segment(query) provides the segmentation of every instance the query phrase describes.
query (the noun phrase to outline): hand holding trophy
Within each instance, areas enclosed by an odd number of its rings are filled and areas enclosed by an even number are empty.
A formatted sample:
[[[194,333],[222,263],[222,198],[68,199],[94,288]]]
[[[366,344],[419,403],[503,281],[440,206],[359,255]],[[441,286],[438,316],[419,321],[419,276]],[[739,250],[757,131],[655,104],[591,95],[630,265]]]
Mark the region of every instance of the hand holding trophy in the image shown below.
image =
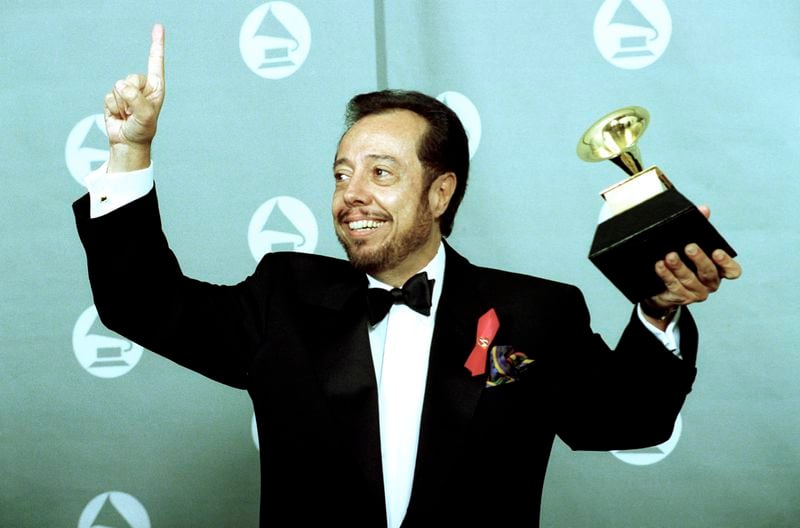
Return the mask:
[[[642,107],[630,106],[611,112],[593,124],[583,135],[577,146],[578,156],[585,161],[594,162],[608,159],[620,167],[630,176],[600,192],[605,204],[604,213],[596,229],[589,256],[591,262],[633,303],[662,292],[665,283],[653,271],[653,264],[671,252],[682,253],[687,244],[694,242],[709,255],[716,249],[722,249],[734,258],[737,254],[710,223],[706,217],[694,204],[681,194],[656,165],[643,170],[638,143],[650,120],[649,113]]]

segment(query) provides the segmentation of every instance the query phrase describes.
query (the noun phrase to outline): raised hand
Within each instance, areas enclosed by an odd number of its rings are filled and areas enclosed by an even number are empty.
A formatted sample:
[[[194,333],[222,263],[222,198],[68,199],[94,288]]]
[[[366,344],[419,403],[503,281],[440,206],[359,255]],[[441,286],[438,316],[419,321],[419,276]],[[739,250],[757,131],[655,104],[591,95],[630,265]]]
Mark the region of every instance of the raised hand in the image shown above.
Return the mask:
[[[152,30],[147,75],[132,74],[116,82],[112,90],[105,96],[104,105],[105,122],[110,144],[109,171],[114,172],[135,170],[147,167],[150,162],[150,147],[156,132],[158,117],[165,98],[164,51],[165,32],[162,25],[156,23]]]

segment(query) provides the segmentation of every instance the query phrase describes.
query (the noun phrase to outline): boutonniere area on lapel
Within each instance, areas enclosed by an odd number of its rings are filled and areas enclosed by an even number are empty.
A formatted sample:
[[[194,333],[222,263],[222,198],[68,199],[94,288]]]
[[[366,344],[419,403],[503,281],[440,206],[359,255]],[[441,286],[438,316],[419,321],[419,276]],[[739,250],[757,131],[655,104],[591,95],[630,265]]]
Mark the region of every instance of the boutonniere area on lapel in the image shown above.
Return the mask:
[[[521,351],[514,350],[513,346],[507,345],[499,345],[491,347],[491,354],[489,348],[500,326],[499,320],[493,307],[479,318],[476,335],[475,345],[464,365],[471,373],[473,377],[485,374],[487,362],[489,366],[489,375],[486,382],[486,387],[493,387],[518,380],[521,373],[534,361]]]
[[[494,309],[492,308],[481,316],[478,322],[475,345],[467,359],[464,366],[470,371],[473,377],[484,374],[486,371],[487,355],[489,347],[499,328],[499,320]]]

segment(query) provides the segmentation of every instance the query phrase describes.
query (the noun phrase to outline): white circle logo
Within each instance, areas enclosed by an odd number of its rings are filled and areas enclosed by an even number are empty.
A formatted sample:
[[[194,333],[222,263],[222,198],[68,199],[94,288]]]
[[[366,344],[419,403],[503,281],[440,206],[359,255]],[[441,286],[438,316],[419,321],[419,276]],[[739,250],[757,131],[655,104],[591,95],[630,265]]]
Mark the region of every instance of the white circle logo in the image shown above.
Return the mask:
[[[437,96],[438,100],[446,105],[457,114],[465,129],[468,139],[469,153],[470,159],[474,156],[480,143],[481,135],[481,120],[478,110],[468,97],[458,92],[446,91]]]
[[[308,56],[311,43],[311,32],[309,24],[303,13],[292,4],[282,1],[266,2],[252,11],[246,18],[240,30],[239,45],[243,60],[251,71],[266,79],[281,79],[289,76],[299,69]]]
[[[80,185],[85,186],[85,177],[92,171],[100,167],[109,158],[107,133],[105,127],[104,117],[101,113],[86,117],[76,124],[69,134],[65,145],[65,159],[67,167],[72,176]]]
[[[266,254],[279,251],[295,251],[305,253],[314,253],[318,240],[318,229],[316,220],[312,212],[301,200],[288,196],[281,196],[270,199],[260,206],[252,216],[248,230],[248,240],[251,253],[257,262]]]
[[[143,352],[143,347],[125,339],[105,328],[99,320],[96,308],[93,304],[81,314],[76,323],[73,330],[72,342],[75,355],[82,367],[92,375],[102,378],[115,378],[123,375],[130,371],[139,361]]]
[[[679,440],[682,430],[682,419],[678,414],[671,437],[663,443],[650,448],[631,450],[626,450],[610,451],[615,457],[629,464],[641,466],[654,464],[666,458],[675,448]]]
[[[151,528],[148,512],[136,498],[126,493],[115,491],[99,494],[89,502],[84,509],[78,521],[78,528],[122,527],[139,528]]]
[[[640,69],[652,64],[664,53],[670,41],[672,29],[672,20],[668,9],[662,0],[606,0],[597,12],[594,23],[594,35],[596,46],[604,58],[614,66],[624,69]]]

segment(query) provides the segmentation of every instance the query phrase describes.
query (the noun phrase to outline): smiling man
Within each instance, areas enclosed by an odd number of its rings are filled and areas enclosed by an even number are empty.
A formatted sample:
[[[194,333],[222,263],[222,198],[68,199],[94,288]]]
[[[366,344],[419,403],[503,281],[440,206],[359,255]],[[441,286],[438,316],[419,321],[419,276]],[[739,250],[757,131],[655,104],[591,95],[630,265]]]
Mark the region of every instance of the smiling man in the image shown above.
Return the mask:
[[[234,286],[211,285],[184,276],[161,228],[150,160],[151,146],[164,96],[164,30],[154,27],[148,75],[133,75],[117,82],[104,101],[110,147],[109,163],[87,179],[89,193],[73,204],[98,313],[108,327],[151,350],[212,379],[249,392],[257,416],[262,475],[261,526],[289,517],[293,526],[423,527],[436,526],[537,526],[543,479],[555,435],[575,449],[607,450],[644,447],[666,441],[695,376],[696,328],[685,305],[708,298],[724,278],[738,278],[740,266],[721,250],[709,257],[690,244],[685,254],[698,271],[694,274],[675,252],[653,265],[666,286],[663,293],[646,300],[647,314],[636,306],[614,351],[590,330],[588,310],[577,287],[472,265],[445,242],[466,187],[469,161],[466,133],[455,114],[438,100],[413,91],[382,91],[355,96],[348,105],[347,125],[335,155],[332,212],[336,232],[349,260],[293,253],[266,254],[251,277]]]
[[[421,115],[398,105],[416,108],[423,113],[426,106],[441,111],[420,93],[387,92],[381,95],[365,95],[352,101],[350,105],[350,119],[355,122],[341,139],[333,169],[336,182],[332,206],[336,233],[353,267],[395,286],[399,286],[434,258],[442,237],[439,220],[447,209],[457,187],[457,178],[452,169],[437,175],[435,169],[425,167],[417,154],[418,145],[428,129],[427,121]],[[363,110],[358,105],[371,98],[371,103],[384,105],[389,109],[357,118]],[[458,122],[454,116],[449,116],[453,123]],[[465,135],[462,148],[466,149]]]

